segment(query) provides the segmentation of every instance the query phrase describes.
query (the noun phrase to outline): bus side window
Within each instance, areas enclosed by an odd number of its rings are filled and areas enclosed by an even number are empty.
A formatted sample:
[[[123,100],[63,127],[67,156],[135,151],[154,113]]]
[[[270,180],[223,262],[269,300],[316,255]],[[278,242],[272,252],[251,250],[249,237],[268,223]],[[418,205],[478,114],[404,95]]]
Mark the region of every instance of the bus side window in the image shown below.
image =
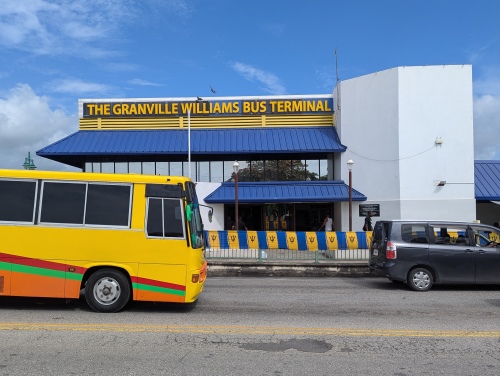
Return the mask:
[[[163,199],[164,211],[164,236],[169,237],[184,238],[184,229],[183,222],[181,205],[182,201],[178,199]]]
[[[163,222],[162,207],[162,199],[154,198],[148,198],[147,227],[147,235],[151,237],[163,237],[163,225],[162,220]]]
[[[148,198],[147,231],[147,236],[152,237],[184,238],[184,229],[181,205],[182,201],[179,199],[155,198]]]

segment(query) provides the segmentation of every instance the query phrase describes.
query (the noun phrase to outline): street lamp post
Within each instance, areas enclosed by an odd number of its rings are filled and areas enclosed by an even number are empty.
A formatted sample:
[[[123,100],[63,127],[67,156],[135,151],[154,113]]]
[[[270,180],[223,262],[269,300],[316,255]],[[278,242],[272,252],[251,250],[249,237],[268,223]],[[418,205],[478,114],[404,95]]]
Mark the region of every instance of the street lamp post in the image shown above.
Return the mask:
[[[191,180],[191,110],[189,109],[187,110],[188,128],[188,176]]]
[[[235,161],[233,165],[234,176],[235,186],[235,222],[234,220],[235,225],[235,229],[238,230],[239,229],[238,224],[239,217],[238,208],[238,175],[239,165],[237,161]]]
[[[352,168],[354,163],[352,159],[349,159],[347,163],[349,171],[349,231],[352,231]]]
[[[191,108],[190,106],[187,110],[188,130],[188,176],[191,180],[192,176],[192,173],[191,168],[192,170],[191,163]],[[199,102],[203,100],[202,98],[198,97],[197,98],[196,102]]]

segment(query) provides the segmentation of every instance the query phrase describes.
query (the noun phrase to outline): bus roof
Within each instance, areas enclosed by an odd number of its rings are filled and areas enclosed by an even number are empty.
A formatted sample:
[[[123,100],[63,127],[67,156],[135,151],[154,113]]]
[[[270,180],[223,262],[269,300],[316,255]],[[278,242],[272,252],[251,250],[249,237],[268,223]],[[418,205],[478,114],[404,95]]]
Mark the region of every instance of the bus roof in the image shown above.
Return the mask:
[[[72,181],[90,181],[111,182],[134,183],[168,184],[183,184],[192,180],[186,177],[178,176],[147,175],[139,174],[119,174],[97,173],[73,172],[53,171],[31,170],[16,170],[0,169],[0,178],[15,178],[38,179],[63,180]]]

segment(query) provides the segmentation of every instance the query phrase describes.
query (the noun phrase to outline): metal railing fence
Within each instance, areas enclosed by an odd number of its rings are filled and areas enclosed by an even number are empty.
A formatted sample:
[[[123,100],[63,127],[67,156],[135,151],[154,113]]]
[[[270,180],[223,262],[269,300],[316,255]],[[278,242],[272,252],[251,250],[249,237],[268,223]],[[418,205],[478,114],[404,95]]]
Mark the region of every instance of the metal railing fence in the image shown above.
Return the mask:
[[[206,247],[206,259],[236,259],[261,262],[270,261],[307,261],[317,263],[326,263],[341,260],[367,260],[371,236],[371,232],[305,232],[283,231],[205,231]]]

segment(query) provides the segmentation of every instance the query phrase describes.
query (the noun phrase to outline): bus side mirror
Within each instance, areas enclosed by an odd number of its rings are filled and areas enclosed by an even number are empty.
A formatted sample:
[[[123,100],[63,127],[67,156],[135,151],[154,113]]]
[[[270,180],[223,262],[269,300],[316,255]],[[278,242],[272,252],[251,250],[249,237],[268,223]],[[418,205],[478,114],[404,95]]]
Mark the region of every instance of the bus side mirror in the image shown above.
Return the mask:
[[[212,221],[213,215],[213,211],[211,208],[208,213],[208,217],[210,224]]]
[[[192,210],[192,204],[188,204],[186,208],[186,217],[189,223],[190,221],[191,223],[193,213]]]

